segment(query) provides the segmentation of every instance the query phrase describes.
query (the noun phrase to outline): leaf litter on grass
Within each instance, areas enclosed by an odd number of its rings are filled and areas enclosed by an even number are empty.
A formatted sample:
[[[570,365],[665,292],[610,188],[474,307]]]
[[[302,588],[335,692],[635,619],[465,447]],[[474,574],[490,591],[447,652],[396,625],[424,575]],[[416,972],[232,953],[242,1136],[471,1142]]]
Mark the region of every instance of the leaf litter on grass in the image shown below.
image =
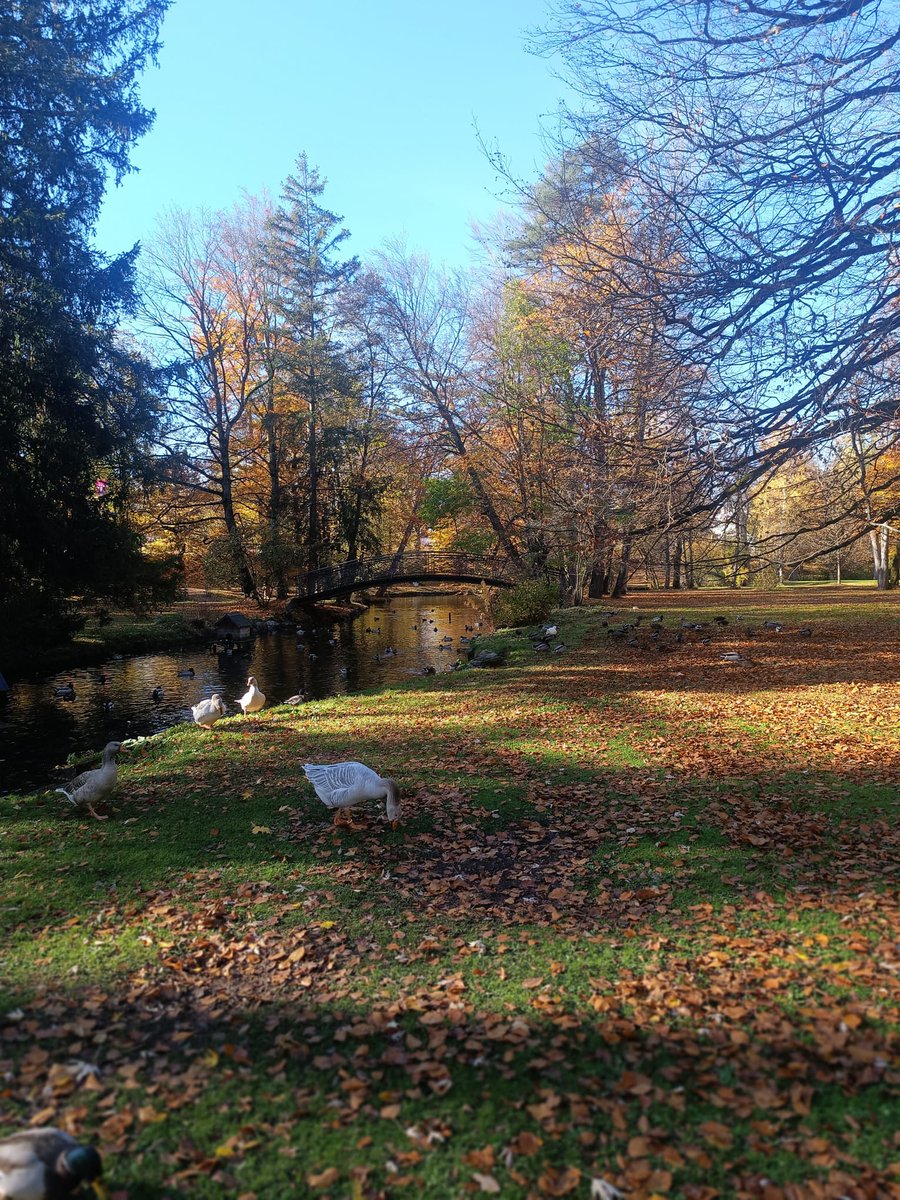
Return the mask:
[[[786,641],[751,647],[755,665],[739,678],[699,644],[665,660],[607,645],[598,629],[563,663],[347,699],[290,718],[275,710],[246,738],[197,739],[193,730],[159,738],[127,775],[122,801],[169,852],[151,859],[140,836],[123,852],[120,829],[76,826],[62,876],[44,866],[45,901],[31,897],[36,958],[31,979],[18,978],[3,1033],[2,1125],[52,1122],[101,1142],[113,1178],[136,1200],[148,1186],[176,1195],[287,1195],[297,1179],[323,1197],[499,1194],[526,1197],[586,1194],[601,1182],[635,1197],[867,1200],[898,1194],[898,1130],[889,1088],[897,1083],[897,858],[895,717],[898,691],[882,655],[883,630],[875,619],[840,632],[842,656],[827,648],[812,662]],[[349,746],[413,786],[404,831],[391,834],[372,813],[355,833],[335,833],[293,766],[311,755],[339,760]],[[39,948],[71,913],[53,907],[61,896],[80,905],[69,951],[84,958],[87,943],[137,927],[149,941],[147,961],[105,977],[42,975]],[[79,888],[80,874],[114,858],[132,877],[101,899]],[[19,866],[38,875],[54,832],[40,834],[41,856],[19,811]],[[189,794],[173,794],[172,778],[189,779]]]

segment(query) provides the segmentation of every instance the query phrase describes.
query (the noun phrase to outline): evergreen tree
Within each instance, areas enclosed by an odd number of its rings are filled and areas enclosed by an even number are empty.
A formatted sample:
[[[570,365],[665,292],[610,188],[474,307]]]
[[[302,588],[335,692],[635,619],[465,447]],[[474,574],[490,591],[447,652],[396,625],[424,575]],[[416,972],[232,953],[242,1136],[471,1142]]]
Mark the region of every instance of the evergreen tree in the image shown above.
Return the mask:
[[[359,266],[356,258],[341,259],[338,251],[350,233],[341,226],[342,219],[319,202],[327,184],[303,154],[299,157],[295,173],[286,179],[280,205],[271,222],[270,260],[277,281],[275,306],[288,334],[284,363],[289,387],[301,401],[306,429],[306,477],[297,474],[292,489],[295,500],[295,533],[298,542],[307,546],[308,570],[320,565],[328,534],[322,527],[322,500],[320,480],[325,452],[332,453],[336,427],[323,438],[329,407],[336,398],[350,394],[353,378],[340,340],[338,323],[339,299],[355,277]]]
[[[13,0],[0,8],[0,442],[4,449],[4,468],[0,475],[0,627],[8,631],[17,616],[53,618],[66,594],[110,594],[144,571],[137,542],[126,526],[128,475],[155,420],[147,367],[116,337],[119,316],[133,305],[132,272],[136,249],[111,260],[92,248],[91,235],[109,174],[118,181],[128,170],[131,146],[150,125],[153,115],[139,104],[136,79],[146,59],[155,57],[159,25],[170,0]]]

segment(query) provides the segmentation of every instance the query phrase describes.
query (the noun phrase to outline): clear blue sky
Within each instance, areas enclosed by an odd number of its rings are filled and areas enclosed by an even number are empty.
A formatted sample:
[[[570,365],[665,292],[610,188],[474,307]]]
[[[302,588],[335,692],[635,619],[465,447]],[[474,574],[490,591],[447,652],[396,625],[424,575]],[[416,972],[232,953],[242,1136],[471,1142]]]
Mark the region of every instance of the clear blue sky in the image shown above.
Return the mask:
[[[108,194],[97,230],[97,243],[108,252],[122,251],[151,234],[158,214],[167,207],[226,209],[245,192],[268,190],[276,197],[302,149],[328,182],[324,203],[342,215],[353,237],[348,249],[363,256],[389,237],[406,235],[410,247],[455,264],[467,261],[470,220],[489,221],[501,205],[496,196],[502,187],[477,144],[475,124],[489,143],[497,142],[520,177],[533,178],[547,157],[540,135],[541,117],[552,117],[563,91],[550,62],[526,53],[524,33],[546,20],[548,0],[345,0],[176,0],[165,19],[160,66],[145,71],[141,97],[157,114],[155,125],[136,148],[132,161],[141,169]]]

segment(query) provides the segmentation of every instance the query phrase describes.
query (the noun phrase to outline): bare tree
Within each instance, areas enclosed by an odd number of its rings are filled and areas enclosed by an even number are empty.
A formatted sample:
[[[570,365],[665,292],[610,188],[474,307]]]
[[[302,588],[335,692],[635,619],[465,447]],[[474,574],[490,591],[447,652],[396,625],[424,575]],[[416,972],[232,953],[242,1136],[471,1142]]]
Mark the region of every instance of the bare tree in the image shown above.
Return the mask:
[[[539,45],[560,55],[586,105],[568,117],[574,142],[611,143],[642,209],[665,215],[671,230],[669,261],[651,276],[665,317],[664,335],[701,378],[716,416],[708,431],[707,486],[686,502],[711,511],[729,494],[739,494],[799,451],[827,443],[851,428],[862,435],[894,420],[898,407],[895,365],[900,333],[898,169],[900,165],[900,16],[896,7],[873,0],[785,0],[781,3],[723,0],[562,0]],[[614,268],[622,285],[645,299],[650,276],[634,269],[634,253],[621,253]],[[852,384],[857,401],[849,411],[843,396]]]

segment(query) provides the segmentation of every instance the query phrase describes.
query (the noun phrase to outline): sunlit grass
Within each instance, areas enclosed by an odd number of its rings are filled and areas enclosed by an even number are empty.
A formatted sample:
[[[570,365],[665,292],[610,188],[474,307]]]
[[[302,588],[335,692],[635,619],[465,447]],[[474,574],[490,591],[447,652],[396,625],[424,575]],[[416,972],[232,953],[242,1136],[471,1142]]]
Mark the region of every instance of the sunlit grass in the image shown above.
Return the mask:
[[[884,1074],[896,1013],[890,999],[894,900],[887,867],[897,828],[896,686],[883,639],[897,619],[878,599],[838,605],[777,593],[729,607],[729,594],[639,599],[645,613],[729,617],[711,645],[684,647],[666,656],[609,642],[598,607],[556,614],[567,653],[548,661],[527,636],[509,635],[508,667],[449,675],[222,722],[210,733],[185,725],[138,744],[122,762],[120,791],[107,823],[70,817],[49,795],[0,798],[2,1007],[14,1010],[5,1047],[5,1129],[27,1122],[42,1106],[103,1146],[111,1180],[131,1198],[310,1195],[462,1197],[490,1175],[512,1200],[553,1193],[565,1168],[582,1172],[570,1194],[584,1196],[596,1175],[639,1197],[684,1194],[691,1185],[736,1196],[739,1177],[808,1184],[842,1163],[855,1177],[895,1159]],[[387,830],[374,804],[356,830],[335,833],[299,765],[352,757],[392,771],[404,789],[404,828]],[[76,1057],[101,1066],[101,1088],[45,1093],[52,1067]],[[812,641],[747,638],[748,613],[817,623]],[[744,673],[720,667],[721,645],[737,645],[759,662]],[[339,1182],[316,1189],[304,1181],[333,1167]]]

